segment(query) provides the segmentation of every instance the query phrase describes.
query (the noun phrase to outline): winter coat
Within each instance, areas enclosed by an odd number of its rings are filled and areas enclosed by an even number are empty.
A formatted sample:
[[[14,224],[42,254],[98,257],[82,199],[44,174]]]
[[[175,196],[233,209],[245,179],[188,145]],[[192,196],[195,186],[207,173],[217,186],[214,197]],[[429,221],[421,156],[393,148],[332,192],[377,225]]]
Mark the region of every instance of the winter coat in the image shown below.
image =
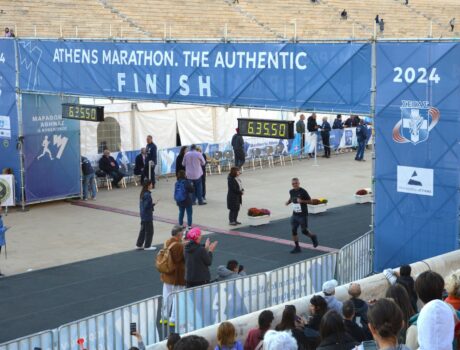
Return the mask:
[[[171,255],[175,268],[173,273],[169,274],[161,273],[160,278],[162,282],[173,285],[185,286],[185,266],[184,247],[182,243],[178,241],[173,237],[165,242],[166,247],[170,247],[170,251]],[[172,246],[170,246],[174,243],[177,243]]]
[[[141,221],[144,222],[153,221],[153,216],[154,206],[150,191],[145,191],[147,192],[144,192],[143,196],[140,201],[140,213]]]
[[[254,350],[258,344],[262,341],[266,331],[262,332],[259,328],[254,328],[256,329],[251,329],[248,333],[246,340],[244,344],[244,350]]]
[[[235,177],[229,176],[228,177],[228,183],[227,204],[227,208],[230,210],[234,210],[238,211],[239,210],[242,203],[242,194],[243,194]]]
[[[223,265],[219,265],[217,270],[218,278],[219,281],[226,280],[228,280],[244,276],[246,276],[246,274],[243,270],[239,273],[232,271],[228,269]]]
[[[204,246],[193,241],[186,244],[184,249],[185,263],[185,269],[186,273],[185,280],[188,282],[206,282],[210,281],[211,277],[209,267],[212,263],[212,259],[213,255],[212,252],[207,251]]]
[[[368,338],[367,337],[363,329],[354,322],[350,320],[344,320],[345,331],[356,341],[360,343],[364,341]]]
[[[244,142],[244,140],[242,136],[238,134],[234,134],[231,141],[232,146],[234,153],[236,159],[245,159]]]
[[[119,166],[115,159],[111,156],[107,157],[103,155],[99,161],[99,169],[110,175],[111,172],[118,172],[119,170]]]
[[[359,343],[353,340],[353,338],[347,333],[338,333],[340,334],[335,334],[325,338],[321,342],[317,350],[345,350],[354,349]]]

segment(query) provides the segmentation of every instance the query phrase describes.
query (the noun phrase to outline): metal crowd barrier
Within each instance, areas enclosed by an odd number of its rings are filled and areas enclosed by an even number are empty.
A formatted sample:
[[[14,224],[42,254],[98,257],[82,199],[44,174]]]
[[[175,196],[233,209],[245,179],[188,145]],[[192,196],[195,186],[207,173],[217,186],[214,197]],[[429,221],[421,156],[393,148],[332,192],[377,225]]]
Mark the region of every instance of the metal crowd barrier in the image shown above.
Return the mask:
[[[0,350],[31,350],[35,348],[39,348],[43,350],[54,350],[55,330],[48,330],[46,331],[40,332],[32,335],[20,338],[1,344],[0,345]]]
[[[272,306],[292,300],[318,292],[322,291],[322,284],[326,281],[334,278],[338,253],[329,253],[299,262],[274,270],[269,273],[269,292],[270,296],[268,304]]]
[[[373,272],[373,242],[374,236],[372,230],[362,236],[341,248],[338,254],[337,271],[336,275],[339,284],[343,284],[358,280],[367,276]]]
[[[233,318],[262,309],[268,306],[266,294],[267,278],[266,272],[252,275],[230,280],[223,281],[171,293],[168,299],[168,304],[175,303],[175,332],[185,333]],[[168,332],[172,330],[168,327]]]
[[[160,315],[162,296],[156,296],[99,314],[66,324],[58,328],[58,337],[57,350],[71,350],[77,348],[77,340],[82,337],[85,341],[84,348],[95,350],[111,349],[112,350],[125,350],[133,346],[137,346],[137,340],[130,333],[130,323],[135,322],[139,331],[143,337],[144,344],[152,344],[160,341],[158,324]]]

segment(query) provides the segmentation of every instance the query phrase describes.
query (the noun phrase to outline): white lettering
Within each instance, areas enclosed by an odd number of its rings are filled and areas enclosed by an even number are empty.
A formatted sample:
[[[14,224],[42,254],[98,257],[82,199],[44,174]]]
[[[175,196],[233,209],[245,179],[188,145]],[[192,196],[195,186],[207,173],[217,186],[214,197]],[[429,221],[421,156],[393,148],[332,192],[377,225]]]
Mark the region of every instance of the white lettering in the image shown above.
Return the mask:
[[[203,77],[201,76],[199,76],[199,96],[204,96],[204,90],[206,90],[206,95],[207,97],[211,97],[211,81],[210,76],[206,76],[206,82],[203,81]]]
[[[117,74],[118,80],[118,92],[122,92],[122,87],[126,85],[126,79],[125,81],[126,75],[125,73],[119,73]]]
[[[179,81],[180,89],[179,93],[183,96],[188,96],[190,92],[190,88],[188,84],[188,76],[186,75],[181,75]]]

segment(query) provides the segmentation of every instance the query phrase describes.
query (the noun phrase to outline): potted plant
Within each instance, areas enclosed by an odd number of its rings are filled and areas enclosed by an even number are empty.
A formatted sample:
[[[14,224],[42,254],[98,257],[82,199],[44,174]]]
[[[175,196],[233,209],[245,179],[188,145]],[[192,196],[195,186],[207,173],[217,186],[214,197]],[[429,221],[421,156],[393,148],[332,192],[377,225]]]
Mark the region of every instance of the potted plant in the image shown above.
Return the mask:
[[[267,209],[249,208],[247,214],[250,227],[251,226],[257,226],[265,224],[268,224],[270,221],[270,216],[271,212]]]
[[[356,203],[360,204],[367,203],[371,203],[373,198],[372,190],[369,188],[365,188],[358,190],[355,194],[355,199]]]
[[[308,204],[308,212],[312,214],[316,214],[321,213],[327,211],[327,206],[328,200],[325,198],[321,198],[317,199],[312,199],[310,204]]]

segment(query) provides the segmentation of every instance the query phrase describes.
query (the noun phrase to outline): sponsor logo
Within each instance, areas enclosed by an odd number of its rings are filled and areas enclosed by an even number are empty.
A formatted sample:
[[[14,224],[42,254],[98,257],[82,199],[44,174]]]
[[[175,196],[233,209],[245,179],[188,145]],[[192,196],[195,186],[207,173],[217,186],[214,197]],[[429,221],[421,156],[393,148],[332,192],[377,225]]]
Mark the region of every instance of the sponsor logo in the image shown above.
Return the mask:
[[[10,188],[8,181],[5,180],[0,178],[0,202],[6,202],[7,200],[10,196],[11,195]]]
[[[420,195],[433,196],[434,173],[433,169],[402,166],[397,166],[397,191],[400,192]]]
[[[411,143],[414,145],[426,141],[429,137],[429,133],[436,125],[439,121],[440,117],[440,113],[438,109],[429,106],[429,101],[420,101],[402,100],[401,111],[401,120],[397,122],[393,129],[393,140],[398,143]]]

